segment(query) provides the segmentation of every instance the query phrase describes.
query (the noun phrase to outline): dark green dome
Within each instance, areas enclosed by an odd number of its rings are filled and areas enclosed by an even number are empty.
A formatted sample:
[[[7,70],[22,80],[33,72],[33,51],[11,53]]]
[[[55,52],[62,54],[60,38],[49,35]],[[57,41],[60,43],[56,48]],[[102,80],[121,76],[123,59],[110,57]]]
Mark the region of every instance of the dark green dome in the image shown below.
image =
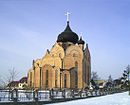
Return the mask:
[[[67,22],[67,25],[64,31],[60,34],[59,35],[57,39],[57,42],[71,42],[75,44],[78,43],[78,39],[79,39],[77,34],[72,31],[69,25],[69,22]]]
[[[85,44],[85,41],[81,39],[83,38],[81,36],[80,39],[78,42],[78,44]]]

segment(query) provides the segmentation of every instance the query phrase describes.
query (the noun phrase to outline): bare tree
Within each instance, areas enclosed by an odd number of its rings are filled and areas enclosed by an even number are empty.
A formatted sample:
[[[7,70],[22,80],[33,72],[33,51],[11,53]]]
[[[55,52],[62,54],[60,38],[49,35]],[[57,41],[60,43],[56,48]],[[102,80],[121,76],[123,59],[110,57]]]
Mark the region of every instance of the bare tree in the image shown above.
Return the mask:
[[[18,74],[16,70],[15,69],[14,67],[13,69],[9,69],[8,72],[9,73],[5,76],[4,77],[0,76],[0,88],[5,88],[8,84],[16,79]]]
[[[18,74],[14,67],[12,68],[14,69],[9,69],[9,75],[7,79],[8,84],[9,83],[15,80],[16,79]]]
[[[109,75],[108,78],[108,82],[111,82],[111,84],[113,80],[111,75]]]
[[[97,73],[98,72],[92,71],[91,75],[91,79],[95,80],[99,80],[100,78]]]
[[[1,89],[5,88],[6,84],[6,83],[2,77],[1,75],[0,77],[0,89]]]

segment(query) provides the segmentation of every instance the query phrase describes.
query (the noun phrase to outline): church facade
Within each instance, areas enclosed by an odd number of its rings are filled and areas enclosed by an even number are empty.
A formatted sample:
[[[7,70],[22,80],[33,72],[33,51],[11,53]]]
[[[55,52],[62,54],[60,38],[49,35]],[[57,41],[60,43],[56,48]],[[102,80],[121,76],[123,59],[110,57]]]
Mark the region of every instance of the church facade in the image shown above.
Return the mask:
[[[49,89],[65,89],[63,88],[70,89],[82,89],[88,86],[90,81],[91,75],[91,58],[90,53],[88,48],[88,44],[85,45],[85,41],[82,40],[82,37],[79,38],[79,37],[76,33],[71,30],[69,23],[69,21],[67,21],[67,25],[64,31],[58,35],[56,43],[53,45],[51,49],[46,51],[46,53],[41,59],[33,60],[33,64],[31,69],[28,72],[28,86],[31,88],[44,89],[42,90]]]

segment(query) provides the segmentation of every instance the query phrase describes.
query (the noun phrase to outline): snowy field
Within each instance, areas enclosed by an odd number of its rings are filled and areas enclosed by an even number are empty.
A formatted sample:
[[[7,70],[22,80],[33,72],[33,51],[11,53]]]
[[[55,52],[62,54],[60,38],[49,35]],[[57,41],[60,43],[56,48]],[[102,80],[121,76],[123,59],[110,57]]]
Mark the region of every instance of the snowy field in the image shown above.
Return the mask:
[[[95,98],[97,97],[92,98],[84,99],[73,101],[59,103],[51,104],[47,104],[50,105],[58,105],[56,104],[61,105],[130,105],[130,95],[129,97],[128,92],[123,92],[125,93],[119,93],[111,95],[103,96],[99,97]]]

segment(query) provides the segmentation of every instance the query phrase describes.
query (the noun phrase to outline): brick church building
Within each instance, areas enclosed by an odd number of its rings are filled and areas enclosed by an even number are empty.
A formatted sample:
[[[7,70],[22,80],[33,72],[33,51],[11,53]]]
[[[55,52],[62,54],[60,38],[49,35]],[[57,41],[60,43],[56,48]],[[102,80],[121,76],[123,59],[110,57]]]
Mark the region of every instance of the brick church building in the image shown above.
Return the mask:
[[[84,43],[86,42],[74,32],[71,30],[69,21],[67,21],[67,24],[65,30],[58,35],[57,40],[50,50],[47,50],[45,55],[41,58],[39,59],[33,60],[33,64],[31,68],[28,72],[28,86],[31,88],[44,89],[64,89],[62,88],[71,89],[76,89],[74,88],[80,89],[84,88],[89,85],[90,80],[91,76],[91,58],[88,46],[89,45]]]

